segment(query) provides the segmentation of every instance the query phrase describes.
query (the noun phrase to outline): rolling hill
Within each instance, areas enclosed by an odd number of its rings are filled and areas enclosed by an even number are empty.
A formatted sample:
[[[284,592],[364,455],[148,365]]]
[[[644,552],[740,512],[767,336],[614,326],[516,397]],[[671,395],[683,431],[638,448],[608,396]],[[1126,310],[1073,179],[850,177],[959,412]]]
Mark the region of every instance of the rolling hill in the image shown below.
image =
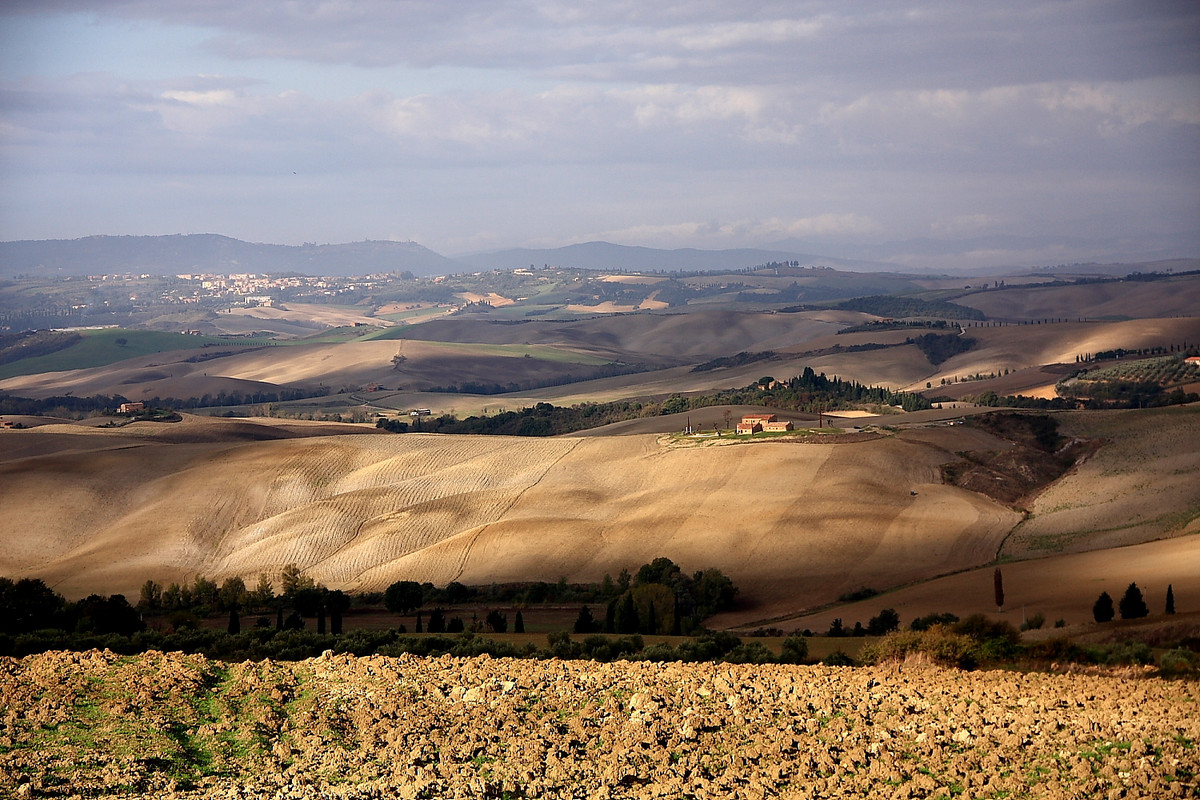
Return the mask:
[[[1064,555],[1175,537],[1195,545],[1200,503],[1188,477],[1200,469],[1200,409],[1189,407],[1152,412],[1083,412],[1067,419],[1069,433],[1112,440],[1038,498],[1028,519],[1001,502],[942,482],[940,468],[964,451],[1002,450],[1010,444],[978,428],[927,423],[873,435],[703,447],[651,434],[547,439],[421,435],[338,434],[349,426],[188,418],[177,424],[135,423],[116,430],[55,423],[2,435],[14,443],[0,462],[0,574],[41,576],[66,595],[120,591],[134,596],[143,581],[274,574],[291,562],[331,587],[376,591],[399,579],[473,583],[536,580],[594,581],[665,554],[688,569],[718,566],[742,587],[743,605],[719,623],[732,626],[789,617],[865,586],[885,590],[988,564],[998,555],[1034,556],[1055,606],[1082,617],[1096,594],[1067,581],[1056,591],[1051,578]],[[1138,573],[1136,556],[1112,549],[1111,578]],[[1198,572],[1167,575],[1180,598],[1200,592]],[[943,598],[951,610],[974,606],[969,594]],[[1130,489],[1094,491],[1106,481]],[[1047,538],[1046,531],[1071,531],[1066,539]],[[1156,487],[1153,493],[1135,490],[1144,481]]]

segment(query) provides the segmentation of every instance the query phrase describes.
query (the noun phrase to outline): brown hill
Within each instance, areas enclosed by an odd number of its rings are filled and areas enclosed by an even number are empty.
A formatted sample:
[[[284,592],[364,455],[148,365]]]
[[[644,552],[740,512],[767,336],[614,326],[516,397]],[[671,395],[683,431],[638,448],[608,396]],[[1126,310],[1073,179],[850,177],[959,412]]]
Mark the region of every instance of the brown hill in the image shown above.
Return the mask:
[[[46,453],[0,464],[4,507],[0,574],[37,574],[72,596],[98,590],[134,592],[145,578],[182,579],[194,574],[255,576],[294,562],[330,586],[376,590],[401,577],[477,583],[563,577],[588,581],[664,554],[691,568],[719,565],[762,598],[798,595],[806,603],[868,581],[902,582],[987,561],[1018,516],[985,497],[937,483],[939,465],[951,456],[945,450],[899,436],[842,444],[759,444],[712,448],[667,446],[653,435],[540,440],[418,435],[321,437],[248,442],[219,437],[168,443],[129,430],[79,429],[74,436],[108,441],[106,449],[64,451],[55,426],[5,433],[5,437],[47,437]],[[160,426],[176,440],[223,423],[191,418],[178,426]],[[797,586],[797,575],[821,574],[811,586]]]
[[[1054,286],[1013,287],[967,294],[957,298],[954,302],[981,310],[990,318],[1006,320],[1069,319],[1125,319],[1182,316],[1194,316],[1200,304],[1200,274],[1189,274],[1156,281],[1112,281]]]
[[[542,322],[511,324],[456,318],[419,325],[411,331],[427,338],[295,345],[251,349],[197,362],[195,350],[153,354],[97,368],[10,378],[0,382],[0,390],[23,396],[118,394],[134,399],[271,391],[282,387],[351,389],[377,385],[404,392],[399,396],[341,397],[340,407],[369,402],[383,409],[454,408],[461,414],[479,413],[483,407],[517,408],[539,402],[564,404],[745,386],[765,374],[787,379],[807,367],[868,385],[924,390],[928,382],[936,393],[963,396],[994,387],[953,382],[977,374],[1019,373],[993,388],[1000,393],[1047,394],[1056,377],[1041,374],[1042,365],[1074,363],[1077,355],[1118,348],[1166,347],[1200,341],[1200,319],[1186,318],[969,328],[976,345],[935,368],[915,346],[903,344],[911,332],[902,330],[836,335],[837,329],[862,320],[864,315],[838,311],[783,314],[716,311],[695,313],[609,317],[566,323]],[[467,382],[527,386],[561,384],[502,395],[430,397],[423,390]],[[777,353],[772,360],[697,372],[691,367],[715,356],[767,350]],[[634,374],[588,380],[604,364],[613,361],[650,370]],[[884,349],[852,349],[885,344]],[[309,412],[325,402],[305,406]],[[395,356],[406,359],[396,368]]]
[[[118,430],[59,424],[2,433],[7,447],[0,465],[0,575],[41,575],[66,595],[119,591],[135,596],[143,580],[189,580],[196,572],[217,578],[274,574],[291,562],[331,587],[376,591],[399,579],[476,583],[531,580],[591,581],[664,555],[690,570],[719,566],[741,586],[745,603],[724,625],[778,618],[829,602],[864,585],[883,590],[987,564],[1001,551],[1026,556],[1051,543],[1080,552],[1179,535],[1180,547],[1194,546],[1200,501],[1189,478],[1200,470],[1200,408],[1065,416],[1065,430],[1112,441],[1046,492],[1008,542],[1022,515],[985,496],[942,483],[939,471],[961,451],[1004,450],[1010,444],[974,427],[929,423],[871,437],[688,447],[656,435],[526,439],[422,435],[327,435],[361,428],[188,418],[176,425],[137,423]],[[1064,584],[1056,602],[1083,614],[1095,597]],[[1175,580],[1176,593],[1200,592],[1199,571]],[[1047,538],[1047,531],[1070,532],[1065,539]]]

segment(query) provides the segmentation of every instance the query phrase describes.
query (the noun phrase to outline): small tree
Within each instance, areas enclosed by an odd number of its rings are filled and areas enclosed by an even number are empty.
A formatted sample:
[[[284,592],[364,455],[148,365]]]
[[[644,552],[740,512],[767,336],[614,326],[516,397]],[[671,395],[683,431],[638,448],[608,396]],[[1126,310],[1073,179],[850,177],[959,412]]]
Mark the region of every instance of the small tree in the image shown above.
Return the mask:
[[[994,597],[998,612],[1002,611],[1004,603],[1004,595],[1002,574],[1001,570],[998,566],[994,571]]]
[[[305,589],[313,588],[315,584],[312,578],[303,575],[299,567],[294,562],[285,566],[281,573],[280,578],[281,587],[283,595],[290,598],[298,591]]]
[[[1120,615],[1122,619],[1134,619],[1146,617],[1149,611],[1142,594],[1136,583],[1131,583],[1119,603]]]
[[[573,632],[577,634],[586,634],[598,632],[601,628],[596,622],[591,613],[589,607],[585,605],[581,609],[575,622],[573,628]]]
[[[780,661],[783,663],[794,664],[800,664],[808,657],[808,644],[805,638],[796,634],[792,634],[783,640],[781,647]]]
[[[441,609],[436,609],[430,613],[426,630],[430,633],[445,633],[447,629],[446,626],[446,619],[444,613]]]
[[[1166,595],[1166,599],[1165,614],[1170,615],[1175,614],[1175,604],[1172,585],[1169,583]]]
[[[485,621],[488,627],[495,633],[503,633],[507,632],[508,626],[507,615],[503,614],[496,610],[492,610],[486,616]]]
[[[525,633],[525,627],[522,613],[518,610],[515,617],[514,624],[514,633]]]
[[[396,581],[385,589],[384,599],[385,607],[394,613],[406,614],[422,605],[423,601],[423,591],[421,585],[414,581]]]
[[[160,609],[162,605],[162,586],[153,580],[147,580],[141,588],[140,599],[138,605],[139,608],[146,611],[156,611]]]
[[[260,573],[256,587],[252,594],[251,604],[256,607],[262,608],[268,606],[274,598],[274,590],[269,576],[265,573]]]
[[[227,579],[223,582],[218,592],[219,601],[223,609],[240,608],[247,604],[249,597],[246,587],[242,578],[234,576]]]
[[[898,613],[893,609],[888,608],[883,610],[876,616],[869,620],[867,629],[867,633],[873,636],[880,636],[889,633],[898,629],[900,624],[900,618]]]
[[[1111,621],[1115,615],[1114,607],[1112,599],[1106,592],[1102,592],[1093,606],[1093,615],[1095,620],[1100,623]]]
[[[231,607],[229,612],[228,631],[229,635],[236,635],[240,633],[241,629],[240,618],[236,607]]]

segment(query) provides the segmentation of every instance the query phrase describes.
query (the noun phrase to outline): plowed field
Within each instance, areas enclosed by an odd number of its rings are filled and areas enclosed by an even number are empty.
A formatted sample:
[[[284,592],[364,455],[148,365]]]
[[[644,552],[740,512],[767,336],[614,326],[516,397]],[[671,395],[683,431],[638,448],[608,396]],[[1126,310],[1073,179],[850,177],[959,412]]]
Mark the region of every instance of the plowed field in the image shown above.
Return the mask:
[[[130,658],[97,651],[0,660],[0,793],[12,797],[357,798],[660,798],[860,798],[960,797],[983,798],[1194,798],[1200,734],[1196,683],[1139,678],[949,671],[913,665],[860,669],[820,667],[534,661],[327,656],[298,663],[219,663],[197,656],[152,653]]]

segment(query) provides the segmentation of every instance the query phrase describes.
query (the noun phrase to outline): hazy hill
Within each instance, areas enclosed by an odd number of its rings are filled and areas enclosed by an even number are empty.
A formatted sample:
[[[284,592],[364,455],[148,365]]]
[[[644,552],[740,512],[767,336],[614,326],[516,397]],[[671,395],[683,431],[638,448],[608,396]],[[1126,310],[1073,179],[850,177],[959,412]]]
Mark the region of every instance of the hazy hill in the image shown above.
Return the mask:
[[[406,271],[425,276],[460,272],[464,266],[413,242],[368,241],[352,243],[296,246],[250,243],[214,234],[160,236],[96,236],[77,239],[0,242],[0,277],[27,273],[69,275],[134,272],[159,275],[195,272],[261,272],[340,276]]]
[[[481,269],[513,269],[547,265],[573,268],[678,271],[711,271],[744,269],[772,262],[799,261],[802,266],[822,265],[873,270],[896,270],[896,265],[851,260],[780,250],[751,249],[703,250],[688,248],[668,250],[618,245],[606,242],[589,242],[551,249],[513,249],[460,256],[456,259]]]

